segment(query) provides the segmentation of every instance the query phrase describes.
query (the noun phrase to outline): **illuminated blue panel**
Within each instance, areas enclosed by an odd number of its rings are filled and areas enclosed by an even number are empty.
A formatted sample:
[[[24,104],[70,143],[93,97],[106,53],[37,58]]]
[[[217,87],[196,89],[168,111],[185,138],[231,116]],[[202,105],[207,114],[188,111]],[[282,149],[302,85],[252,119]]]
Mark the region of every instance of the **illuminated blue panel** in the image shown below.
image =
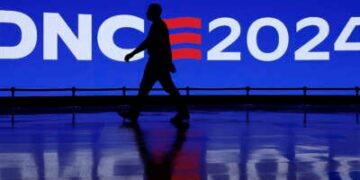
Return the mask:
[[[173,1],[159,1],[163,7],[163,18],[170,19],[182,17],[189,17],[201,19],[201,28],[195,28],[187,27],[170,29],[170,34],[185,33],[193,33],[201,36],[201,43],[182,43],[172,45],[173,50],[187,48],[200,50],[201,59],[178,59],[174,60],[178,71],[173,77],[178,87],[243,87],[247,86],[256,87],[354,87],[360,84],[360,47],[356,42],[360,42],[360,29],[356,26],[360,24],[360,2],[356,0],[336,0],[332,1],[322,0],[283,1],[253,0],[244,1],[232,0],[177,0]],[[101,49],[98,40],[100,26],[111,17],[118,15],[130,15],[145,20],[144,31],[148,32],[150,22],[145,19],[145,12],[150,1],[117,1],[113,0],[97,1],[77,1],[43,0],[31,1],[13,0],[1,2],[0,7],[0,12],[15,12],[22,13],[31,18],[36,27],[37,36],[34,50],[25,57],[12,59],[2,57],[9,55],[9,51],[0,51],[0,87],[39,88],[84,87],[138,87],[147,58],[147,55],[139,60],[127,63],[109,58]],[[90,16],[91,28],[91,58],[87,60],[79,60],[60,37],[55,45],[58,50],[58,58],[51,60],[45,58],[44,37],[51,38],[49,34],[44,34],[44,28],[52,29],[44,21],[46,15],[58,13],[74,34],[78,35],[79,15]],[[121,28],[114,33],[114,41],[116,46],[123,48],[135,48],[147,35],[138,30],[129,28]],[[0,47],[15,46],[22,41],[21,29],[16,25],[9,23],[0,23]],[[223,52],[232,52],[233,56],[229,56],[224,54],[210,55],[209,51],[227,38],[230,42]],[[255,22],[264,18],[271,26],[259,27],[255,41],[250,38],[255,32],[248,29],[256,29]],[[310,42],[315,42],[314,47],[308,55],[304,50],[298,57],[295,61],[295,52]],[[272,19],[284,26],[287,33],[280,33],[273,27],[274,23],[265,19]],[[255,42],[263,55],[258,55],[250,50]],[[278,45],[285,48],[283,54],[280,49],[277,57],[271,53],[277,50]],[[224,17],[229,20],[230,24],[226,25],[226,21],[220,19],[216,25],[215,20]],[[306,27],[302,28],[296,24],[303,20]],[[335,49],[335,43],[338,39],[339,47],[341,51]],[[124,21],[119,24],[131,25],[133,22]],[[309,20],[306,25],[304,18],[317,17]],[[340,35],[345,37],[345,41],[341,43]],[[314,38],[319,35],[319,44]],[[348,37],[342,31],[349,31]],[[352,26],[348,22],[353,17]],[[29,29],[25,29],[23,33],[29,33]],[[321,23],[320,28],[313,25]],[[316,52],[323,54],[317,57]],[[285,41],[288,36],[288,45]],[[241,61],[238,57],[241,52]],[[214,27],[210,28],[212,21]],[[236,32],[240,28],[241,33]]]

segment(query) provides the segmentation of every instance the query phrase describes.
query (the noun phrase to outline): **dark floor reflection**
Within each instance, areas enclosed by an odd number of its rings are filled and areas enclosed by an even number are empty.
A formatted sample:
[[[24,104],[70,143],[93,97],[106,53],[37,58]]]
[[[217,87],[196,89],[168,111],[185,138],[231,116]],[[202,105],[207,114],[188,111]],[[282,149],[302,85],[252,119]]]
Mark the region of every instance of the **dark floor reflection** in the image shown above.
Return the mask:
[[[119,128],[120,120],[116,113],[76,114],[76,127],[72,126],[72,114],[15,115],[15,127],[11,129],[10,116],[0,115],[0,179],[144,179],[184,179],[188,180],[209,179],[214,180],[251,179],[360,179],[360,127],[356,122],[359,117],[354,113],[318,113],[312,112],[305,115],[301,112],[233,111],[209,111],[203,110],[192,113],[192,123],[190,129],[177,129],[167,121],[174,113],[156,112],[145,112],[140,121],[140,127],[132,128]]]
[[[174,168],[179,167],[179,164],[176,164],[176,160],[181,153],[182,147],[186,139],[186,135],[188,128],[184,127],[178,127],[176,132],[176,136],[174,141],[169,150],[162,152],[152,152],[147,145],[146,139],[139,124],[128,128],[132,129],[135,135],[135,140],[137,144],[137,147],[144,165],[145,171],[145,179],[152,180],[167,180],[176,178],[176,174],[174,174]],[[190,179],[185,177],[183,178]]]

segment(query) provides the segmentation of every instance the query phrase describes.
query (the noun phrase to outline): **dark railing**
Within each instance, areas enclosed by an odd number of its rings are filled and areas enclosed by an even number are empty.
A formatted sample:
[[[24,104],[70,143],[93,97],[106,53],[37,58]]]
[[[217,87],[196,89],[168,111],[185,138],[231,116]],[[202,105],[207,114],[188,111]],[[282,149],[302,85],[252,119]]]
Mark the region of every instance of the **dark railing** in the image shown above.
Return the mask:
[[[249,87],[233,88],[192,88],[190,87],[180,88],[177,89],[181,91],[185,91],[185,96],[191,96],[191,93],[197,91],[213,91],[217,92],[222,91],[220,92],[227,91],[242,91],[244,94],[230,94],[233,95],[238,95],[251,96],[253,92],[263,91],[297,91],[302,92],[297,95],[305,97],[309,95],[309,92],[320,91],[346,91],[351,92],[352,96],[359,97],[360,88],[358,86],[354,87],[346,88],[311,88],[307,87],[289,88],[254,88],[247,86]],[[38,88],[34,89],[26,88],[18,88],[13,87],[9,88],[0,88],[0,92],[11,92],[11,98],[14,99],[16,98],[16,93],[19,92],[67,92],[71,93],[71,97],[76,97],[78,92],[114,92],[119,91],[121,96],[128,96],[128,92],[134,92],[140,90],[137,88],[129,88],[125,87],[117,88],[78,88],[74,87],[70,88]],[[12,102],[11,109],[11,126],[15,128],[15,112],[14,108],[16,108]],[[73,106],[72,119],[72,124],[74,127],[76,123],[75,112],[76,114],[75,106]],[[307,112],[305,107],[304,110],[304,124],[307,124]],[[360,116],[357,110],[356,117],[356,121],[358,125],[360,122]],[[153,91],[163,91],[163,88],[154,88]],[[246,111],[247,123],[248,121],[249,111]]]
[[[360,89],[357,85],[356,87],[344,88],[311,88],[307,87],[289,88],[254,88],[250,87],[230,88],[197,88],[193,87],[177,88],[181,91],[185,91],[185,96],[191,96],[191,92],[200,91],[211,91],[215,92],[234,91],[243,91],[245,96],[250,96],[252,92],[267,91],[300,91],[299,96],[307,96],[309,92],[322,91],[346,91],[353,92],[353,96],[359,96]],[[12,97],[16,97],[16,92],[67,92],[71,93],[71,96],[76,96],[78,92],[114,92],[119,91],[122,96],[127,96],[128,92],[134,92],[139,90],[139,88],[129,88],[125,87],[117,88],[78,88],[74,87],[70,88],[18,88],[12,87],[10,88],[0,88],[0,92],[10,92]],[[153,91],[165,91],[161,88],[154,88]],[[240,95],[238,94],[230,94],[233,95]]]

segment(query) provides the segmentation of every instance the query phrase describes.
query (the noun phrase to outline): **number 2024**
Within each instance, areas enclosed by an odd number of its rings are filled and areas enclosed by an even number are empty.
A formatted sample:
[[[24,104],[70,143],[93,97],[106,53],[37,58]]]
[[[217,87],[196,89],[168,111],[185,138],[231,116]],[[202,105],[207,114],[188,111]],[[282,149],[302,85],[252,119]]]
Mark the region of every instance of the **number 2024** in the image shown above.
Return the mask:
[[[247,46],[252,56],[259,60],[267,62],[275,61],[281,58],[287,51],[289,44],[289,33],[285,24],[276,18],[266,17],[257,20],[250,25],[247,35]],[[295,51],[295,60],[301,61],[318,60],[330,60],[330,55],[329,51],[314,51],[312,50],[321,43],[328,37],[330,30],[329,24],[325,19],[318,17],[308,17],[297,22],[296,27],[296,33],[307,27],[314,26],[319,29],[318,34]],[[209,33],[220,27],[229,27],[231,31],[226,37],[207,52],[207,60],[241,60],[241,52],[226,52],[225,49],[236,41],[240,37],[241,31],[240,23],[235,19],[227,17],[222,17],[211,21],[209,24]],[[335,42],[334,47],[334,51],[360,51],[360,42],[348,42],[349,38],[354,31],[356,27],[360,25],[360,17],[351,17]],[[278,35],[278,43],[276,49],[271,52],[264,52],[259,47],[257,38],[260,29],[267,26],[275,29]]]

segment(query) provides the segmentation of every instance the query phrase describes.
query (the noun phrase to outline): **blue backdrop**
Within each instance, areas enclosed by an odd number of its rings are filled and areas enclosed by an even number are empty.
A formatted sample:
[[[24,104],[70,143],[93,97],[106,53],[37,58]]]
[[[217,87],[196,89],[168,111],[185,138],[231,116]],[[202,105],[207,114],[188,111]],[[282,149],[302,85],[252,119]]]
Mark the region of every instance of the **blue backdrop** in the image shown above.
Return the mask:
[[[360,16],[360,0],[308,0],[296,1],[274,0],[247,0],[243,1],[233,0],[174,0],[170,1],[157,1],[163,5],[163,18],[186,17],[197,17],[202,19],[202,29],[188,30],[202,34],[202,45],[176,45],[181,46],[201,48],[203,58],[199,61],[190,59],[174,60],[178,71],[173,77],[178,87],[242,87],[246,86],[257,87],[352,87],[360,85],[360,51],[334,51],[334,44],[350,18]],[[36,47],[31,54],[23,58],[15,60],[0,59],[0,87],[9,87],[13,86],[22,88],[75,87],[138,87],[146,61],[146,57],[138,61],[127,63],[112,60],[108,58],[100,51],[97,41],[97,34],[100,24],[112,16],[122,14],[131,14],[145,19],[145,13],[148,4],[153,1],[113,0],[92,1],[84,0],[71,1],[55,0],[38,0],[34,1],[18,0],[0,2],[0,10],[8,10],[17,11],[27,14],[36,24],[38,35]],[[61,40],[58,45],[59,51],[59,57],[57,61],[45,61],[43,55],[43,12],[54,12],[59,13],[70,27],[76,32],[78,20],[78,14],[91,14],[93,26],[92,61],[78,61]],[[264,17],[271,17],[281,20],[287,27],[289,34],[289,46],[286,52],[280,59],[270,62],[259,61],[250,53],[246,41],[246,35],[251,24],[256,20]],[[321,17],[329,23],[330,31],[326,39],[313,50],[318,51],[330,51],[330,61],[294,61],[294,54],[296,50],[315,36],[318,32],[317,27],[308,27],[296,33],[296,22],[307,17]],[[225,50],[234,51],[242,53],[241,61],[208,61],[206,52],[226,37],[230,33],[229,28],[223,27],[209,32],[209,23],[213,20],[222,17],[230,17],[238,21],[241,25],[241,36]],[[122,29],[117,31],[114,37],[116,44],[123,47],[134,47],[147,36],[139,31],[128,29]],[[0,46],[7,46],[16,45],[21,39],[20,31],[15,25],[0,23]],[[260,30],[258,38],[259,47],[266,52],[274,51],[278,43],[278,35],[273,28],[266,27]],[[360,31],[357,27],[351,35],[349,41],[360,42]],[[147,33],[150,23],[145,21],[145,31]],[[173,30],[177,32],[183,30]]]

